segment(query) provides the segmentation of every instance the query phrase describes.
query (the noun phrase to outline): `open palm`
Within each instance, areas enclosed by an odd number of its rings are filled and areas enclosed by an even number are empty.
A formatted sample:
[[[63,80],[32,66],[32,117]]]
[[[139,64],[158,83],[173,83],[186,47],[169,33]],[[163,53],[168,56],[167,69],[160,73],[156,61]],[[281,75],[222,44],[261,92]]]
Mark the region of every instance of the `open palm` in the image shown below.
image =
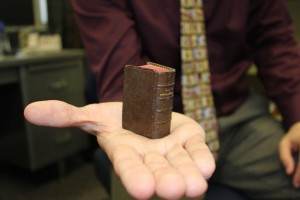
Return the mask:
[[[116,102],[92,104],[82,107],[76,107],[61,101],[52,100],[50,101],[42,101],[29,104],[25,109],[24,114],[27,120],[36,125],[56,127],[66,127],[75,126],[80,128],[91,134],[95,135],[99,144],[105,151],[112,162],[116,173],[119,177],[127,190],[134,198],[143,199],[150,198],[154,193],[160,197],[170,199],[176,199],[183,196],[192,197],[196,197],[201,195],[206,191],[207,187],[206,179],[210,177],[215,169],[215,165],[213,157],[205,143],[205,134],[201,127],[193,120],[185,116],[178,113],[172,113],[171,134],[161,139],[149,139],[129,131],[122,129],[122,102]]]

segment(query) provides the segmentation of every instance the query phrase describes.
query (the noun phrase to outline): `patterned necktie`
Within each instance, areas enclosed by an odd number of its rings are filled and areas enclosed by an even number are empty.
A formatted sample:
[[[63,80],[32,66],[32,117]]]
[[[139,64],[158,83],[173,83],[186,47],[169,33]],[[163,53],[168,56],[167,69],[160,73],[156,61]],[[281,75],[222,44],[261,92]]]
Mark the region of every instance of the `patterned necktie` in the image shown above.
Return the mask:
[[[206,133],[206,142],[210,150],[215,154],[219,148],[219,142],[218,138],[216,117],[210,83],[210,75],[209,66],[206,47],[205,30],[203,11],[202,0],[181,0],[181,48],[182,70],[182,75],[181,79],[182,87],[182,93],[184,109],[184,113],[198,122],[202,126]]]

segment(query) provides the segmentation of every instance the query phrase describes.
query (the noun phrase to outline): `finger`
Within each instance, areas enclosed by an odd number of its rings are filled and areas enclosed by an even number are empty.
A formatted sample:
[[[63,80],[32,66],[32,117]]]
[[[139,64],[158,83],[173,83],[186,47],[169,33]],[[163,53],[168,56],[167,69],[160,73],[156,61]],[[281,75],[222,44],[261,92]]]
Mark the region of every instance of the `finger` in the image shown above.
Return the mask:
[[[54,100],[50,100],[48,101],[41,101],[32,103],[27,106],[26,107],[24,111],[24,115],[27,120],[32,123],[37,125],[55,127],[64,127],[71,126],[74,122],[74,113],[76,113],[76,107],[61,101]]]
[[[185,195],[188,197],[193,198],[198,197],[204,193],[206,191],[207,187],[207,183],[205,179],[197,166],[191,158],[185,149],[182,148],[182,146],[174,146],[172,150],[167,154],[167,158],[170,164],[184,177],[186,185],[186,190]]]
[[[280,143],[279,146],[279,153],[280,159],[284,167],[287,174],[290,175],[293,173],[294,169],[294,163],[295,165],[292,155],[292,148],[289,142],[284,138],[283,138]]]
[[[300,186],[300,162],[299,160],[295,171],[295,173],[293,179],[293,183],[294,187],[299,188]],[[299,153],[298,157],[300,155]]]
[[[138,154],[135,150],[130,147],[122,145],[122,146],[116,147],[111,154],[108,150],[108,155],[112,161],[116,174],[120,177],[121,181],[129,194],[137,199],[148,199],[154,194],[155,190],[155,183],[153,175],[143,162],[142,156]]]
[[[189,154],[189,155],[200,170],[203,176],[207,179],[209,179],[212,175],[215,169],[215,160],[212,154],[207,146],[204,141],[203,137],[199,134],[197,135],[192,136],[194,137],[189,138],[184,147]]]
[[[204,131],[200,125],[195,121],[185,116],[178,113],[173,113],[173,121],[172,131],[177,133],[168,137],[174,137],[174,139],[180,140],[185,147],[184,147],[189,153],[192,158],[202,173],[207,180],[211,176],[215,169],[215,162],[211,153],[205,143],[205,135]],[[186,139],[187,132],[189,132],[190,137],[187,141]]]
[[[166,159],[163,156],[158,153],[152,153],[147,153],[145,156],[144,160],[145,164],[150,170],[153,174],[155,179],[156,185],[156,194],[160,197],[166,199],[177,199],[184,195],[186,187],[185,182],[185,181],[181,175],[172,167],[170,165]]]

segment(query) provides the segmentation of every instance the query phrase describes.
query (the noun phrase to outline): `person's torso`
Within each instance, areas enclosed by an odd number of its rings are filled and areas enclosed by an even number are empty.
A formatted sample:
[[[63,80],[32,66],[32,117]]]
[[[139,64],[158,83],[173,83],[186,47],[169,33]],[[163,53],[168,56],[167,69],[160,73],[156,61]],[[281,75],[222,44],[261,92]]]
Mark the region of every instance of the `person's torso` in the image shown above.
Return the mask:
[[[247,21],[250,7],[250,0],[229,0],[225,1],[217,0],[203,0],[204,7],[207,41],[213,92],[218,113],[225,113],[230,111],[244,100],[247,92],[248,92],[247,85],[243,78],[245,73],[252,62],[251,54],[246,42],[247,41],[248,25]],[[136,27],[142,39],[143,44],[143,48],[150,59],[156,62],[173,67],[177,70],[176,94],[180,95],[181,86],[180,85],[180,68],[181,64],[180,53],[180,1],[168,0],[154,0],[148,1],[144,0],[130,0],[128,6],[132,9],[133,17],[136,22]]]

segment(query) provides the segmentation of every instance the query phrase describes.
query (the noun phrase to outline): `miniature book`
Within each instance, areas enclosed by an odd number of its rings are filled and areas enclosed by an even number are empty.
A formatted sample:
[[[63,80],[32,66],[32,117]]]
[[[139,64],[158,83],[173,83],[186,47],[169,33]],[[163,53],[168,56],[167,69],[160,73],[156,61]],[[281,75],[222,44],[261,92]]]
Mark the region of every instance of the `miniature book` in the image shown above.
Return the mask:
[[[139,66],[133,66],[129,65],[125,67],[124,82],[123,101],[122,124],[123,128],[149,138],[162,138],[170,133],[171,118],[173,105],[174,86],[175,78],[175,69],[154,63],[149,62],[147,65]]]

